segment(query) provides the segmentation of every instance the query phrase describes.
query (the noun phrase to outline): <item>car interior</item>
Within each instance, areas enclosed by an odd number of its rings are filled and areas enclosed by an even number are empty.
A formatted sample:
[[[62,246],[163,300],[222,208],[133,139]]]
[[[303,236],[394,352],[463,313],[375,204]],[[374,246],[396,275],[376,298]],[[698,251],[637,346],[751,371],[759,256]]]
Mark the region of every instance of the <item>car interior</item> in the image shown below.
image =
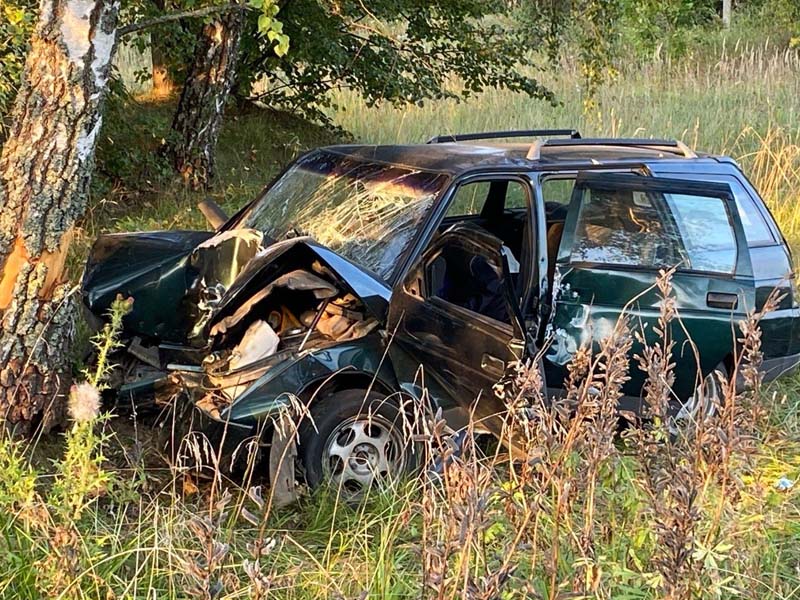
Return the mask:
[[[529,247],[528,198],[526,187],[521,181],[504,179],[465,183],[459,187],[439,228],[441,233],[457,223],[467,223],[487,231],[502,241],[505,247],[504,251],[516,293],[519,297],[523,292],[518,282],[520,272],[527,272],[530,265],[530,255],[525,249]],[[479,256],[468,260],[461,256],[455,265],[455,255],[444,251],[441,257],[448,263],[438,266],[440,282],[445,282],[444,270],[447,269],[447,286],[442,288],[442,294],[447,293],[446,288],[452,289],[459,286],[468,289],[483,281],[487,281],[485,293],[494,288],[494,282],[489,282],[488,265],[478,264]],[[474,298],[467,304],[453,300],[449,301],[504,322],[509,318],[504,310],[497,309],[498,304],[488,299],[481,301]],[[474,305],[485,305],[485,310],[475,310]]]
[[[511,267],[513,283],[519,296],[524,292],[519,287],[518,274],[527,272],[530,265],[530,256],[523,250],[529,246],[528,207],[527,193],[523,182],[511,179],[492,180],[471,182],[463,185],[458,189],[439,228],[441,233],[456,223],[466,222],[483,229],[502,240],[507,250],[506,257],[510,264],[518,263],[518,268]],[[545,178],[543,189],[546,220],[548,263],[548,280],[552,284],[558,250],[563,233],[569,203],[575,182],[574,178]],[[465,264],[453,265],[448,271],[455,280],[473,283],[478,280],[465,261],[459,261]],[[439,263],[433,276],[441,282],[445,281],[444,270],[448,267]],[[454,296],[446,299],[452,303],[469,307]],[[443,286],[440,298],[448,293]],[[448,284],[450,291],[456,287]]]

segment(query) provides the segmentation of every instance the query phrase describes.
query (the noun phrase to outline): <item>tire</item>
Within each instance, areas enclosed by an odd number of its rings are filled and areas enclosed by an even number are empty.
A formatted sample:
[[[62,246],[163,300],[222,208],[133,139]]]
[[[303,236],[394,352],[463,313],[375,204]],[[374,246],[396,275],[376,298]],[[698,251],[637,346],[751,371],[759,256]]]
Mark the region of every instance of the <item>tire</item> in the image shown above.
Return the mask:
[[[694,394],[684,402],[679,402],[674,405],[671,412],[669,424],[670,433],[674,436],[680,432],[691,433],[699,415],[714,416],[721,401],[720,376],[726,373],[725,365],[721,363],[707,375],[696,389]]]
[[[327,484],[337,487],[343,496],[353,500],[360,498],[371,488],[390,483],[412,470],[414,457],[411,448],[409,421],[394,400],[380,393],[361,390],[345,390],[333,393],[310,407],[311,420],[307,419],[300,426],[298,454],[305,473],[306,483],[313,489]]]

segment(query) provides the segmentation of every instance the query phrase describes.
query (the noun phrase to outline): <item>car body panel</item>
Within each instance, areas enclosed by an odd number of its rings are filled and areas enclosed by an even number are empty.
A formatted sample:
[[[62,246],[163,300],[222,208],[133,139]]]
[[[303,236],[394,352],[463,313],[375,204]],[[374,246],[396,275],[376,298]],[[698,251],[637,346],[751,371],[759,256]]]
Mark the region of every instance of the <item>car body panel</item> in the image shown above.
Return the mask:
[[[389,355],[385,335],[374,333],[359,339],[340,343],[290,356],[275,357],[274,365],[220,414],[218,421],[236,423],[254,428],[260,423],[277,415],[292,404],[292,395],[304,402],[309,402],[317,391],[340,376],[359,380],[362,385],[387,392],[402,391],[408,396],[433,408],[441,408],[451,425],[464,426],[468,419],[468,413],[455,399],[452,389],[424,377],[419,372],[419,360],[397,348]]]
[[[661,302],[656,285],[660,271],[637,266],[611,265],[600,263],[573,263],[571,255],[584,188],[711,196],[723,199],[727,204],[729,216],[735,212],[732,193],[728,185],[625,174],[579,174],[569,209],[556,267],[553,317],[549,328],[553,341],[545,353],[545,370],[549,387],[561,387],[566,379],[568,363],[579,347],[592,342],[597,350],[598,342],[609,335],[622,314],[629,316],[631,329],[641,333],[649,344],[655,343]],[[737,247],[735,276],[677,270],[672,277],[672,292],[679,316],[671,325],[671,335],[675,343],[674,361],[681,376],[675,379],[674,391],[678,397],[687,398],[705,375],[730,357],[735,339],[734,323],[746,316],[746,308],[754,305],[755,295],[750,258],[741,225],[733,218]],[[630,355],[629,379],[623,387],[624,395],[639,397],[646,378],[633,357],[641,354],[641,344],[635,339]],[[725,294],[738,298],[734,309],[708,306],[709,294]]]
[[[653,171],[667,177],[685,177],[695,180],[718,181],[723,182],[735,179],[747,195],[749,200],[762,216],[773,237],[772,242],[749,244],[749,252],[754,275],[755,299],[752,309],[760,310],[769,296],[776,292],[782,297],[778,309],[762,318],[762,352],[767,360],[800,353],[800,322],[798,318],[798,309],[795,303],[795,275],[790,250],[767,207],[760,199],[756,190],[735,162],[731,160],[725,160],[713,168],[688,171],[680,165],[654,165]]]
[[[173,341],[183,341],[192,325],[182,304],[186,296],[190,265],[190,257],[196,248],[212,236],[213,232],[183,231],[161,231],[102,235],[92,247],[82,281],[84,300],[90,311],[100,316],[105,314],[118,294],[135,298],[133,309],[123,320],[127,332]]]
[[[467,225],[455,225],[440,236],[419,259],[394,290],[387,325],[393,337],[389,350],[390,357],[394,357],[396,349],[416,358],[412,363],[404,362],[414,372],[402,371],[402,377],[407,380],[422,376],[452,390],[451,395],[463,411],[472,414],[476,426],[500,436],[506,408],[502,401],[493,393],[492,386],[503,376],[508,365],[524,357],[524,326],[520,323],[518,311],[512,311],[506,276],[495,281],[506,289],[499,291],[505,308],[507,323],[475,313],[437,297],[430,288],[432,265],[446,249],[456,246],[460,249],[494,262],[496,270],[502,268],[501,240]]]
[[[374,385],[383,389],[397,389],[397,381],[389,361],[384,360],[385,349],[383,341],[378,334],[371,334],[363,338],[301,353],[286,358],[271,368],[255,382],[225,410],[221,412],[222,419],[251,424],[275,413],[281,408],[290,405],[290,393],[309,401],[311,393],[326,380],[337,374],[365,376],[369,380],[374,380]]]

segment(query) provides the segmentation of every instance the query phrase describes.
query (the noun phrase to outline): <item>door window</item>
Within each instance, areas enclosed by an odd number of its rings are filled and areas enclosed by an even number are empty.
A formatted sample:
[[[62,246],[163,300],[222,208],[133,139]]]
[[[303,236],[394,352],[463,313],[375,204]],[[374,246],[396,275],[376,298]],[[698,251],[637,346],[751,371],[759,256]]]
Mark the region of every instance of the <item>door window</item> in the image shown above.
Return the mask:
[[[529,201],[529,188],[524,182],[517,179],[494,178],[490,180],[477,181],[461,184],[455,191],[439,230],[443,231],[461,221],[468,222],[490,233],[503,242],[503,252],[508,261],[510,270],[517,286],[516,276],[527,262],[530,249],[530,240],[526,238],[530,222]]]
[[[490,183],[485,181],[465,184],[458,187],[445,216],[450,217],[468,216],[479,215],[482,211],[488,195]]]
[[[457,189],[444,217],[452,219],[458,217],[482,216],[488,218],[501,218],[504,214],[509,215],[508,211],[517,212],[528,207],[528,195],[526,187],[521,181],[497,179],[490,181],[476,181],[460,185]]]
[[[735,236],[724,200],[717,197],[624,189],[615,190],[583,188],[571,257],[571,261],[616,265],[626,265],[650,268],[669,268],[675,266],[688,270],[734,273],[737,255]]]
[[[753,198],[745,189],[741,182],[735,177],[731,175],[711,174],[680,173],[679,176],[683,179],[701,181],[712,181],[725,183],[729,185],[736,201],[737,211],[743,227],[746,240],[750,246],[769,245],[775,244],[775,240],[764,217],[756,205]],[[664,176],[675,176],[671,173],[665,173]]]
[[[556,204],[566,206],[569,204],[575,183],[574,177],[565,178],[553,177],[547,177],[541,181],[542,196],[545,203]]]
[[[494,258],[476,252],[456,243],[448,243],[443,246],[441,252],[428,264],[427,273],[430,296],[492,319],[510,324],[506,298],[503,287],[502,268]]]

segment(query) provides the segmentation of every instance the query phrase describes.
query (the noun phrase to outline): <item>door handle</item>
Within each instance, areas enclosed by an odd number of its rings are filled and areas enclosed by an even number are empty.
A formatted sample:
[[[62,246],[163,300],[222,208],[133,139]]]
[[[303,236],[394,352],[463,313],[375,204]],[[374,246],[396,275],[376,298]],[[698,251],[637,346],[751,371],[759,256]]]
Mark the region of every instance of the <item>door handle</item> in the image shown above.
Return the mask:
[[[483,353],[481,359],[481,368],[486,371],[503,373],[505,369],[505,365],[504,361],[499,358],[487,353]]]
[[[707,295],[707,305],[710,307],[731,310],[735,310],[738,305],[738,295],[733,293],[709,292]]]

